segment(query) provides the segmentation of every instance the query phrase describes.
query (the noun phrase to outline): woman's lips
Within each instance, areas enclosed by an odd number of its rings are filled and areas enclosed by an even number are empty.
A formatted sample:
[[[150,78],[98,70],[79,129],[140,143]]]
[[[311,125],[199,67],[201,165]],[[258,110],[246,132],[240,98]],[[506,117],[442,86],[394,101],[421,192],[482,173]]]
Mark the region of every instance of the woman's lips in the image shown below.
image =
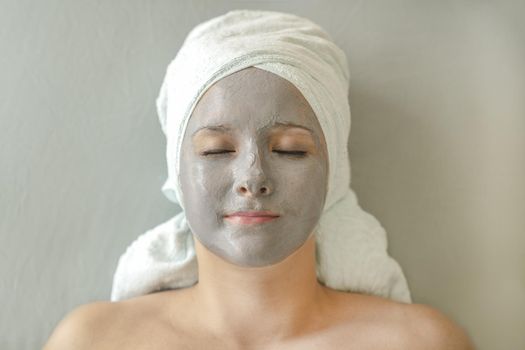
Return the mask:
[[[254,224],[268,222],[276,219],[280,216],[274,212],[268,211],[244,211],[242,212],[237,212],[230,214],[224,216],[225,220],[231,223],[238,224]]]

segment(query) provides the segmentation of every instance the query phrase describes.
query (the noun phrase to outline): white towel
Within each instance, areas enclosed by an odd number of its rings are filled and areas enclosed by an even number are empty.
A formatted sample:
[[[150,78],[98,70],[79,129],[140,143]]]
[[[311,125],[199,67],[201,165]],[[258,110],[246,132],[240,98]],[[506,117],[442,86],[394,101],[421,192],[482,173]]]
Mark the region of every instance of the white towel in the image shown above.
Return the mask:
[[[157,101],[158,116],[167,141],[166,150],[168,177],[162,189],[167,198],[181,206],[182,211],[173,218],[142,234],[131,244],[120,258],[114,277],[111,300],[116,301],[162,290],[189,287],[198,281],[197,262],[192,233],[186,221],[178,176],[181,143],[188,120],[198,100],[213,83],[230,74],[251,66],[275,73],[293,83],[301,92],[316,114],[326,139],[329,162],[329,187],[323,213],[315,231],[316,241],[317,277],[320,282],[333,289],[376,295],[407,303],[411,302],[408,286],[399,264],[388,255],[386,233],[376,218],[362,209],[350,185],[350,167],[347,150],[347,145],[350,128],[350,109],[347,96],[350,76],[345,54],[322,28],[308,19],[281,12],[253,10],[234,10],[200,24],[190,32],[173,61],[169,64]]]

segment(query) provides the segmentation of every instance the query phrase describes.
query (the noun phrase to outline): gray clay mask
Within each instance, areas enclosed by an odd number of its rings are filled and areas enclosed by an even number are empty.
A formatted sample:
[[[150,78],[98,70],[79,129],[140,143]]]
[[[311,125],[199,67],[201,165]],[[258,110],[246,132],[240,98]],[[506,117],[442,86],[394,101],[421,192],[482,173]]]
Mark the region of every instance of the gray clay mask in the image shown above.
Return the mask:
[[[271,265],[281,261],[302,246],[314,230],[320,218],[326,196],[328,176],[328,161],[325,141],[322,130],[312,109],[296,87],[286,80],[270,72],[251,67],[222,78],[207,90],[196,106],[186,128],[181,150],[180,179],[187,219],[194,236],[211,252],[236,265],[254,267]],[[254,215],[253,211],[266,211]]]

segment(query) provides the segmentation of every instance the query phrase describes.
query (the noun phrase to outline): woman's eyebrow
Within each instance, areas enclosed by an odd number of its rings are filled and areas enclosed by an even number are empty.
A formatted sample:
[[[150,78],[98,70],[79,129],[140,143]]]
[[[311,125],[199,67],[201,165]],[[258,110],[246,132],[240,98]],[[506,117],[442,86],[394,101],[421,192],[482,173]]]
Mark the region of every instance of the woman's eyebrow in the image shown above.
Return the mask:
[[[201,127],[194,132],[193,131],[192,137],[196,135],[198,133],[202,131],[208,131],[221,132],[226,133],[231,131],[232,129],[231,127],[227,125],[220,124],[218,125],[209,125]]]
[[[314,132],[309,128],[305,126],[296,124],[289,122],[275,122],[271,127],[271,129],[276,129],[285,130],[294,128],[298,128],[308,132],[313,138]],[[194,132],[193,131],[192,137],[198,133],[202,131],[209,131],[227,133],[232,131],[232,128],[228,125],[219,124],[217,125],[209,125],[203,126],[198,129]]]
[[[302,125],[295,124],[290,122],[276,122],[272,128],[273,129],[284,129],[284,130],[293,128],[297,128],[302,129],[308,132],[313,138],[314,134],[314,131],[309,128]]]

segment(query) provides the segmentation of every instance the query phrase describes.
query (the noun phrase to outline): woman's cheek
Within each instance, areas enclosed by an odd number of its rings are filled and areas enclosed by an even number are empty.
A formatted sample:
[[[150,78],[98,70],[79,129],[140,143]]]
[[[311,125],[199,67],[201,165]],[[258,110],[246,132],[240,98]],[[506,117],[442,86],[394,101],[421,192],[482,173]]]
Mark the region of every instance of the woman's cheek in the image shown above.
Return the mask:
[[[281,164],[275,169],[279,169],[280,178],[286,178],[285,184],[297,187],[301,190],[305,190],[304,186],[310,185],[319,181],[319,179],[323,177],[323,166],[319,162],[314,159],[308,160],[301,160],[294,163],[287,163]]]
[[[231,171],[228,167],[223,164],[219,164],[211,162],[205,164],[201,164],[197,172],[197,176],[200,187],[200,191],[203,192],[203,197],[214,198],[220,197],[224,195],[232,185],[231,184],[231,178],[232,180]]]

